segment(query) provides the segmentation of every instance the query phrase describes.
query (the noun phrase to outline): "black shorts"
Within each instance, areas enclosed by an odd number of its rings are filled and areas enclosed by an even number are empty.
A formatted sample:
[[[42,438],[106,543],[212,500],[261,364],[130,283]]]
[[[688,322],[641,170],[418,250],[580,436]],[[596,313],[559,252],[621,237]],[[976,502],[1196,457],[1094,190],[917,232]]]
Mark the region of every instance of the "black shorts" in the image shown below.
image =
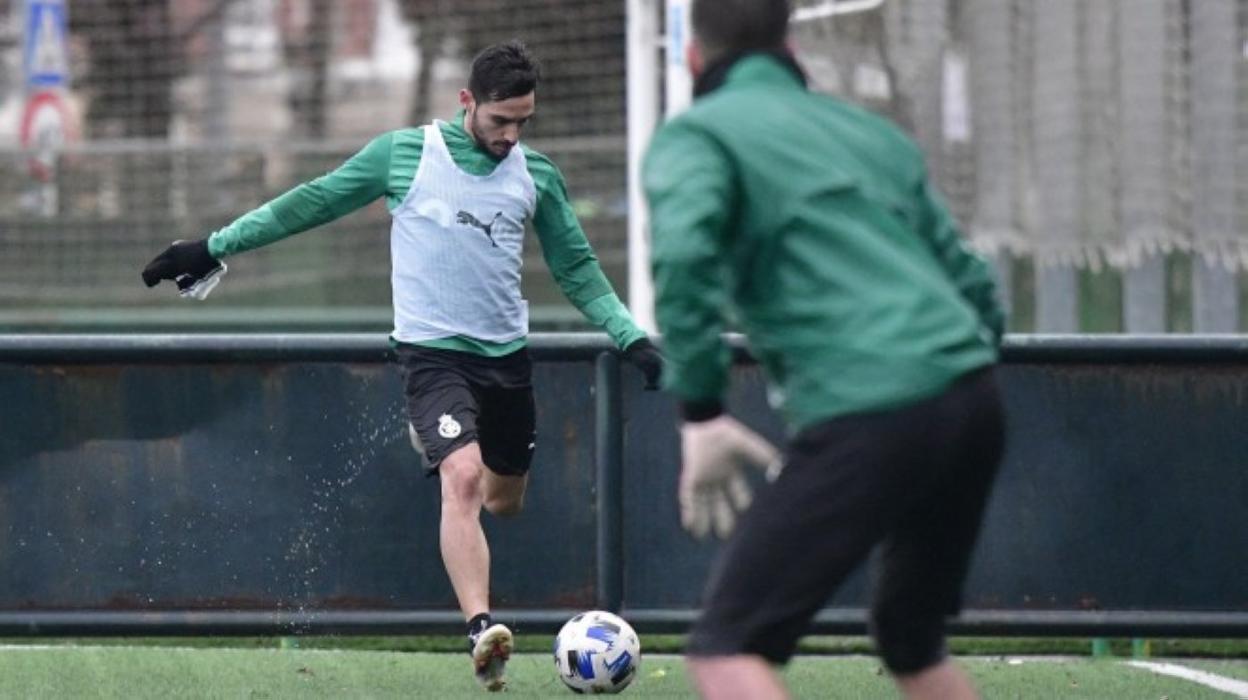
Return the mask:
[[[396,351],[403,372],[408,417],[430,473],[434,473],[447,455],[466,444],[478,442],[486,468],[503,476],[523,476],[530,469],[535,441],[535,406],[531,383],[531,361],[526,348],[502,357],[488,357],[455,351],[400,345]]]
[[[960,611],[962,586],[1003,449],[1004,420],[992,370],[980,370],[963,377],[941,395],[897,410],[848,416],[821,423],[800,432],[789,446],[784,470],[774,483],[763,488],[715,563],[707,587],[703,612],[690,637],[688,652],[694,656],[756,654],[776,663],[787,662],[816,612],[824,606],[847,576],[880,544],[874,575],[873,623],[880,606],[904,607],[907,621],[935,630],[934,645],[943,644],[944,617]]]

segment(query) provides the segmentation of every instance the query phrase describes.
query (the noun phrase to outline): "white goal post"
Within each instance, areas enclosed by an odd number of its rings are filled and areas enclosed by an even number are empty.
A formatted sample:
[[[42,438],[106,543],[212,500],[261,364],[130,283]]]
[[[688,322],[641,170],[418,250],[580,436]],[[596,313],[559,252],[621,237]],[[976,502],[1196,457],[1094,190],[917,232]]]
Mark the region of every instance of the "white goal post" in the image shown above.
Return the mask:
[[[689,8],[690,0],[627,0],[627,37],[628,185],[629,214],[628,225],[628,305],[637,323],[647,332],[656,333],[653,306],[653,284],[649,268],[649,240],[648,213],[640,183],[641,161],[650,138],[660,121],[660,114],[669,117],[687,107],[692,98],[692,78],[685,63],[684,51],[690,35]],[[796,23],[873,10],[883,4],[884,0],[824,0],[795,7],[792,20]],[[661,69],[659,53],[663,53]]]

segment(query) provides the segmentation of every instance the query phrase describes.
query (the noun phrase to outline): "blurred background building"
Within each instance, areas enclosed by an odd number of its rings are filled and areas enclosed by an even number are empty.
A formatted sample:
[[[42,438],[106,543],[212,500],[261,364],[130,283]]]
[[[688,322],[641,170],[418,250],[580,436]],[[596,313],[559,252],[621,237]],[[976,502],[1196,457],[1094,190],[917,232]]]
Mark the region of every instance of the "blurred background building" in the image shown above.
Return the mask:
[[[192,304],[142,286],[137,272],[170,239],[201,237],[302,181],[325,173],[383,131],[452,117],[471,55],[486,45],[514,36],[525,40],[545,63],[538,118],[525,136],[530,145],[551,155],[567,176],[572,199],[610,277],[625,295],[627,230],[626,1],[609,0],[0,0],[0,330],[309,329],[385,330],[388,326],[388,216],[380,201],[326,227],[231,260],[231,273],[209,301]],[[887,114],[916,136],[973,245],[995,257],[1018,331],[1237,331],[1248,328],[1242,269],[1248,250],[1248,0],[851,0],[863,9],[852,14],[823,13],[829,2],[799,2],[795,41],[814,86]],[[577,317],[549,281],[534,237],[526,254],[526,288],[537,329],[577,328]],[[65,73],[60,84],[32,84],[32,64]],[[57,7],[63,7],[64,35],[56,42]],[[50,90],[57,108],[34,104]]]

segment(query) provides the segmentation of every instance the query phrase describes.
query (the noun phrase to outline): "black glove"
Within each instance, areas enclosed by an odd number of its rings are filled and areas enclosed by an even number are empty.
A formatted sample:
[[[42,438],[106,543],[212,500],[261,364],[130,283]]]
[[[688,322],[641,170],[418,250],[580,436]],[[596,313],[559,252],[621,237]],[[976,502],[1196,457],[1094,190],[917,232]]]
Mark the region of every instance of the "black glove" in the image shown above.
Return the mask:
[[[645,390],[658,390],[663,367],[663,357],[648,338],[642,337],[630,344],[624,351],[624,357],[642,372],[646,379]]]
[[[176,241],[147,265],[142,272],[143,281],[149,287],[154,287],[162,280],[171,280],[175,282],[183,296],[192,296],[202,299],[210,292],[226,269],[224,265],[208,252],[208,238],[194,241]]]

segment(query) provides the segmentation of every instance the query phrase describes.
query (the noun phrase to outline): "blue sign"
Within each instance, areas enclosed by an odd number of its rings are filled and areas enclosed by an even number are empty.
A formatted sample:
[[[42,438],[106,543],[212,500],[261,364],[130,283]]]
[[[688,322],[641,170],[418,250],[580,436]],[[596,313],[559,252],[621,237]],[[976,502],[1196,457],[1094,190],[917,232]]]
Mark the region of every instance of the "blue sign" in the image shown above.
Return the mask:
[[[66,10],[65,0],[25,0],[23,69],[26,87],[32,89],[64,86],[67,80],[68,62],[66,27]]]

